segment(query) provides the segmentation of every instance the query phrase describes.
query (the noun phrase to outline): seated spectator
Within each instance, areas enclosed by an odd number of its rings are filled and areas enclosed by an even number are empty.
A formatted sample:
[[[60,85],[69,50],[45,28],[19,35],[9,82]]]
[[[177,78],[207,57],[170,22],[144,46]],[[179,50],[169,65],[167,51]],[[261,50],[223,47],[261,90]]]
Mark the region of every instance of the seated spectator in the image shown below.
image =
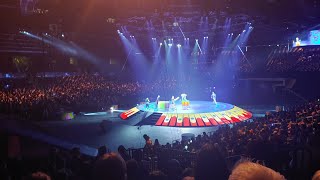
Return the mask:
[[[191,168],[186,168],[182,173],[182,180],[194,180],[194,170]]]
[[[126,180],[126,175],[127,177],[126,171],[127,173],[126,166],[126,165],[124,161],[120,156],[115,153],[106,153],[108,154],[104,154],[99,160],[95,162],[93,169],[93,179],[106,180]]]
[[[127,161],[131,159],[131,158],[126,149],[123,145],[120,145],[118,148],[118,152],[125,161]]]
[[[140,167],[137,161],[133,159],[130,160],[126,162],[127,168],[127,180],[139,180],[143,179],[145,174],[144,174],[142,169]]]
[[[168,180],[179,180],[181,179],[181,175],[182,171],[181,166],[179,161],[175,159],[172,159],[167,162],[167,166],[166,173],[168,177]]]
[[[167,176],[162,172],[160,171],[154,171],[150,173],[148,177],[148,180],[167,180]]]
[[[105,146],[100,146],[98,149],[98,154],[97,152],[96,160],[101,159],[99,158],[103,157],[103,155],[107,153],[107,147]]]
[[[37,173],[32,173],[31,178],[33,180],[51,180],[51,177],[48,175],[42,172],[35,172]]]
[[[285,180],[284,176],[273,170],[262,165],[248,161],[242,161],[244,162],[239,162],[232,171],[231,175],[229,176],[229,180],[275,180]]]

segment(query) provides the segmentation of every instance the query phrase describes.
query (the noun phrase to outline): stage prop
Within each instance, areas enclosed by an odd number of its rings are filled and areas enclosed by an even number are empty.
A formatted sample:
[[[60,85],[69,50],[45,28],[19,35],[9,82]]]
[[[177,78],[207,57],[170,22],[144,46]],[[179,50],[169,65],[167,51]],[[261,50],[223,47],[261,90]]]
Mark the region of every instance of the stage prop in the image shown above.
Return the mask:
[[[121,119],[125,120],[132,116],[138,112],[141,111],[136,107],[132,108],[131,109],[120,114]]]
[[[181,98],[182,104],[183,109],[188,109],[190,104],[190,102],[191,101],[187,100],[186,96],[187,98],[187,94],[181,94]]]
[[[64,112],[61,117],[63,121],[64,120],[70,120],[74,119],[74,113],[72,112]]]
[[[159,109],[157,110],[168,110],[169,108],[170,102],[168,101],[159,101],[158,104],[157,108]]]

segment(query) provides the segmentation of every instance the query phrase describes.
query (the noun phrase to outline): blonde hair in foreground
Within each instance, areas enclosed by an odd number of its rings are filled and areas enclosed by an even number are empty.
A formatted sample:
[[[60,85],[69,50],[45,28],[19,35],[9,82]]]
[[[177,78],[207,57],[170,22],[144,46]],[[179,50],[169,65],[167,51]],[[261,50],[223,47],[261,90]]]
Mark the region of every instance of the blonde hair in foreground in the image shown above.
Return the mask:
[[[231,174],[229,177],[229,180],[285,180],[284,176],[283,176],[279,173],[269,168],[259,164],[248,161],[244,161],[246,162],[240,162],[240,163],[236,165]]]
[[[318,170],[318,172],[317,170],[312,178],[312,180],[320,180],[320,170]]]

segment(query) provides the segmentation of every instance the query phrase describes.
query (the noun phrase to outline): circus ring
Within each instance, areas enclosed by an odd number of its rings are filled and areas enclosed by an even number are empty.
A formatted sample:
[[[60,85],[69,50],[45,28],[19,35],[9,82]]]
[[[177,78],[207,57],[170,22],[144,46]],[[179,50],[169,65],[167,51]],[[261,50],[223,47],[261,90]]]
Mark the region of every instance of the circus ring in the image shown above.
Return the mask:
[[[143,112],[147,114],[143,119],[139,125],[153,125],[158,126],[181,127],[206,127],[237,123],[248,120],[252,117],[252,113],[249,112],[241,108],[231,104],[220,102],[214,104],[210,101],[190,101],[190,105],[187,107],[182,105],[182,103],[177,102],[174,108],[158,108],[155,102],[151,103],[147,106],[146,104],[141,104],[131,109],[120,114],[121,120],[128,120],[132,117],[137,113]]]

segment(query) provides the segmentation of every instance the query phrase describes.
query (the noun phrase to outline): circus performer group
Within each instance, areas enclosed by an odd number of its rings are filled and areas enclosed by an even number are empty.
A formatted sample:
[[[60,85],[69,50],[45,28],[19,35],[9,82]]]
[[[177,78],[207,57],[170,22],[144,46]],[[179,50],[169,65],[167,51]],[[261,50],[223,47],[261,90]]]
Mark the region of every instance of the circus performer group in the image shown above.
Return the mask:
[[[169,109],[169,111],[173,111],[177,110],[176,103],[180,98],[180,97],[178,97],[172,96],[170,100],[168,101],[160,101],[160,95],[158,95],[154,104],[154,109],[158,109],[162,110]],[[190,105],[190,101],[187,98],[187,94],[183,93],[181,94],[181,101],[182,109],[185,110],[189,109]],[[217,105],[216,96],[215,92],[212,91],[211,96],[212,101],[214,105]],[[149,98],[146,98],[144,103],[146,109],[151,109],[150,102]]]

